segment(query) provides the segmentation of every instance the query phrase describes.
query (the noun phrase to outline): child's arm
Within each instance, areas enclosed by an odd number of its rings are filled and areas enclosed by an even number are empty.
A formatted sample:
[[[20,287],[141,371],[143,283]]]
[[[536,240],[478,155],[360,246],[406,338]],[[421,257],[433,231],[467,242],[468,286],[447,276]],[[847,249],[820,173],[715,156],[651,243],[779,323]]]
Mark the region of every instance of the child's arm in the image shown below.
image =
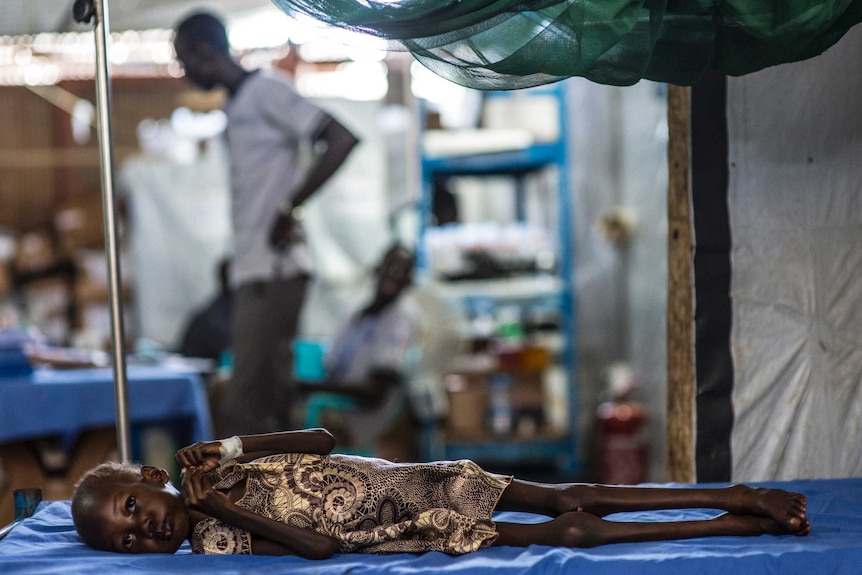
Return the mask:
[[[331,452],[335,444],[335,440],[330,432],[322,428],[240,436],[243,454],[240,460],[247,461],[270,454],[287,453],[304,453],[325,455]],[[210,442],[199,442],[179,450],[175,457],[177,463],[181,468],[202,467],[206,472],[218,466],[221,455],[220,449],[222,442],[217,440]]]
[[[232,526],[248,531],[252,536],[252,552],[261,555],[282,555],[293,554],[312,559],[323,559],[331,557],[338,549],[339,543],[336,539],[309,529],[300,528],[263,517],[232,503],[227,495],[213,489],[205,471],[199,467],[188,469],[183,477],[182,492],[191,507]]]
[[[329,431],[323,428],[313,428],[300,430],[241,436],[244,455],[252,459],[269,454],[282,453],[302,453],[326,455],[330,453],[335,445],[335,439]]]

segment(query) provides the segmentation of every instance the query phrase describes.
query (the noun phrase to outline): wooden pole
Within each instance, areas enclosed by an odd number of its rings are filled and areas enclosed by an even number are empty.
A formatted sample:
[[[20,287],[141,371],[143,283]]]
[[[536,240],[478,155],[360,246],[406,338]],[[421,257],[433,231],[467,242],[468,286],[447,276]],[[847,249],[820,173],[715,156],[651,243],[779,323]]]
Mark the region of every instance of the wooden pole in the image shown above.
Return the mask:
[[[668,248],[667,354],[668,400],[667,413],[668,437],[667,481],[694,483],[694,398],[695,394],[693,334],[693,245],[690,195],[691,93],[690,88],[670,85],[668,89],[668,121],[669,133],[668,156],[669,181],[668,200],[669,243]]]

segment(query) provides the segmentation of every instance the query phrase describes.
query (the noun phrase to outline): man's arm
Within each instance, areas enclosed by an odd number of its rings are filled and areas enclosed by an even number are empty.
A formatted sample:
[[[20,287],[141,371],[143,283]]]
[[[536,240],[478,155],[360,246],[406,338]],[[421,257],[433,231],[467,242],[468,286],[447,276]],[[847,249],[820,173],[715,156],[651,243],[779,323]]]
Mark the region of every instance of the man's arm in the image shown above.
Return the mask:
[[[334,118],[328,117],[323,127],[315,140],[315,148],[320,147],[322,150],[306,179],[292,197],[290,202],[278,213],[270,231],[270,245],[278,249],[286,247],[291,241],[295,224],[298,217],[298,208],[332,176],[344,162],[349,154],[359,141],[355,135]]]
[[[349,154],[359,142],[357,137],[336,119],[330,116],[326,121],[315,139],[315,148],[322,147],[322,152],[302,185],[296,192],[291,200],[291,207],[302,205],[304,201],[320,188],[335,172],[344,162]]]

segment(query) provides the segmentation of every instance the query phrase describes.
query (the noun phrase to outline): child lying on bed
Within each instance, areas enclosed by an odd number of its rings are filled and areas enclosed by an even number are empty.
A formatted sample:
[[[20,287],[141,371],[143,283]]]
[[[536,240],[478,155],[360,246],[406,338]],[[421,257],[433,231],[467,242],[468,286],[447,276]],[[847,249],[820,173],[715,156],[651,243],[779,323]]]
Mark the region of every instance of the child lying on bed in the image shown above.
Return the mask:
[[[804,495],[773,489],[757,489],[742,485],[719,488],[673,488],[534,483],[485,472],[472,462],[395,463],[379,459],[333,454],[334,439],[325,429],[310,429],[197,443],[179,450],[175,459],[182,469],[181,491],[173,487],[166,471],[154,467],[105,463],[85,473],[79,481],[72,503],[73,522],[84,542],[97,549],[129,553],[174,553],[188,538],[195,553],[295,555],[324,559],[338,552],[385,553],[439,551],[457,555],[492,545],[523,546],[534,544],[585,548],[608,543],[678,539],[716,535],[807,534],[810,530]],[[728,512],[711,519],[673,522],[611,522],[600,518],[614,512],[682,508],[714,508]],[[534,525],[491,521],[492,512],[505,510],[538,513],[552,518]]]

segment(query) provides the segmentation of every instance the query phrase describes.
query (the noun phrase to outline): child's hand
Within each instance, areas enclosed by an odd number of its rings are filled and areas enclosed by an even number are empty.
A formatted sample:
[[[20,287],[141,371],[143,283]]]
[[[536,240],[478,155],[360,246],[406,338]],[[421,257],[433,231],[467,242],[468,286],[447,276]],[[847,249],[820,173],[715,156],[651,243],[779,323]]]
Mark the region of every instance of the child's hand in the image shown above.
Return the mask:
[[[217,467],[220,459],[220,447],[221,443],[217,441],[211,442],[198,442],[190,446],[185,447],[179,450],[174,458],[181,469],[192,468],[201,468],[204,472],[209,471]]]
[[[211,516],[218,517],[219,510],[223,510],[232,504],[227,495],[214,489],[206,471],[199,467],[185,468],[182,478],[181,491],[185,499],[187,507],[203,512]]]

